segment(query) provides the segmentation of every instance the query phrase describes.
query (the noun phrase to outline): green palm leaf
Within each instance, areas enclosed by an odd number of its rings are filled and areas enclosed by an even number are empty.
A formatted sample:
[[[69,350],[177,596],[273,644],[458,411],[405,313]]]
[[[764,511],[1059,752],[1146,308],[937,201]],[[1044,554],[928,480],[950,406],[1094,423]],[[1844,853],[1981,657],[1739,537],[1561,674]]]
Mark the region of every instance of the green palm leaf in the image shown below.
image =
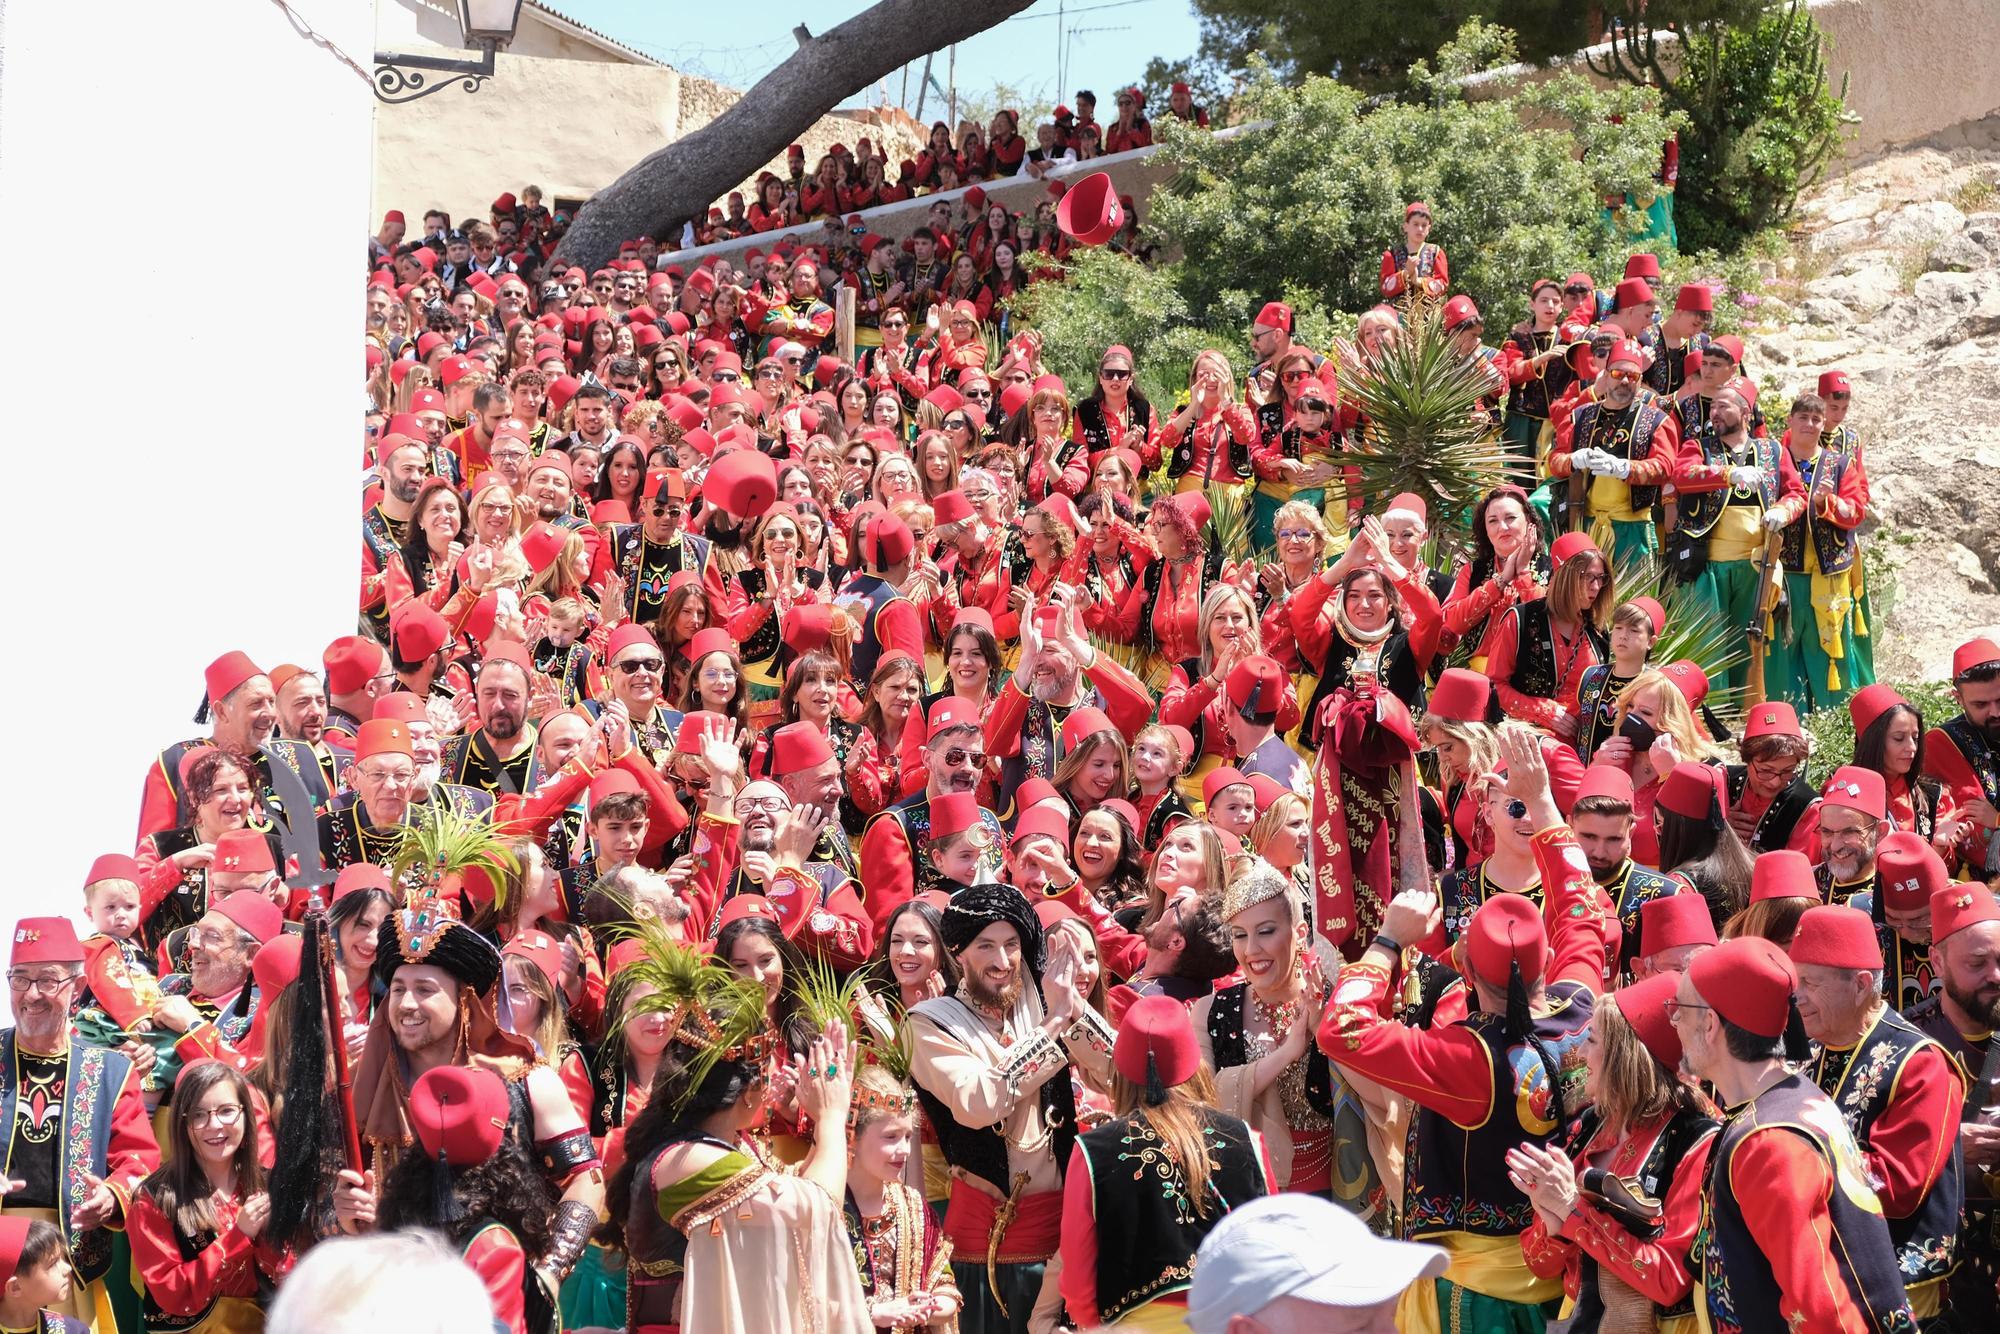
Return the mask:
[[[642,985],[651,989],[628,1005],[612,1026],[614,1036],[635,1017],[657,1013],[669,1015],[676,1026],[674,1040],[697,1051],[688,1062],[684,1092],[691,1093],[728,1049],[746,1041],[766,1026],[766,999],[761,983],[734,973],[712,955],[674,939],[658,920],[647,919],[611,929],[609,937],[637,939],[643,944],[643,956],[620,969],[620,982],[636,990]]]
[[[425,887],[434,893],[445,876],[477,870],[487,873],[494,888],[498,908],[506,910],[507,873],[518,868],[518,860],[508,847],[508,839],[498,832],[486,816],[464,816],[441,802],[420,807],[416,822],[404,828],[389,871],[394,884]]]
[[[1656,560],[1650,560],[1618,573],[1617,598],[1622,602],[1641,596],[1652,596],[1666,610],[1666,627],[1655,641],[1650,661],[1662,665],[1685,659],[1699,664],[1711,679],[1706,705],[1721,718],[1734,722],[1743,713],[1743,689],[1726,685],[1724,678],[1729,669],[1748,661],[1749,646],[1742,626],[1729,624],[1712,605],[1692,596],[1691,586],[1673,583]]]
[[[1533,485],[1524,465],[1505,449],[1495,427],[1478,414],[1479,402],[1490,386],[1480,367],[1453,350],[1435,314],[1428,314],[1402,329],[1396,341],[1371,359],[1345,340],[1336,340],[1335,351],[1341,400],[1366,420],[1359,444],[1341,459],[1357,469],[1367,510],[1378,514],[1391,496],[1408,491],[1425,498],[1432,531],[1449,547],[1464,541],[1472,508],[1484,493],[1507,482]]]

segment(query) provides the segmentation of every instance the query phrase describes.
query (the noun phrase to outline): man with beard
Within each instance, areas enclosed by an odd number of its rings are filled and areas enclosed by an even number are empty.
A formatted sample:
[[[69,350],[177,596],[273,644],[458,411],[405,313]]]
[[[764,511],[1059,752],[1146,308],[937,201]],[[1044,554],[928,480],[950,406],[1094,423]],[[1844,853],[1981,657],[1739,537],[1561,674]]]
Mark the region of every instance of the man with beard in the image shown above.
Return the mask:
[[[772,735],[767,767],[768,777],[780,787],[792,807],[812,806],[827,812],[837,812],[846,789],[841,765],[825,733],[813,724],[801,721],[780,726]],[[851,843],[837,818],[826,822],[806,867],[821,880],[828,893],[854,878],[859,868]]]
[[[238,891],[217,898],[191,931],[187,972],[168,974],[160,979],[161,998],[152,1018],[157,1027],[180,1034],[173,1050],[180,1064],[171,1070],[156,1065],[151,1081],[163,1091],[163,1102],[181,1068],[199,1059],[219,1059],[243,1074],[255,1063],[239,1046],[252,1031],[261,999],[252,977],[252,964],[260,949],[283,936],[284,916],[271,901],[254,891]],[[227,853],[226,840],[218,845],[218,866]]]
[[[954,1246],[953,1275],[965,1301],[958,1320],[965,1334],[1029,1330],[1032,1311],[1056,1300],[1054,1283],[1045,1283],[1048,1259],[1057,1251],[1062,1203],[1061,1172],[1077,1136],[1072,1061],[1093,1087],[1108,1087],[1112,1034],[1075,988],[1076,959],[1070,933],[1059,934],[1052,950],[1025,895],[1008,885],[980,885],[958,892],[943,913],[942,942],[959,963],[961,980],[956,993],[920,1002],[911,1012],[912,1079],[953,1174],[944,1230]]]
[[[335,742],[350,743],[361,723],[371,719],[378,699],[396,689],[396,679],[383,646],[374,640],[350,634],[333,640],[322,654],[327,708],[323,726]]]
[[[1680,884],[1671,876],[1638,865],[1630,858],[1634,794],[1629,773],[1614,764],[1596,764],[1585,770],[1571,810],[1570,823],[1577,845],[1588,863],[1591,873],[1622,925],[1614,979],[1634,975],[1641,939],[1641,920],[1644,907],[1654,899],[1675,894]]]
[[[426,700],[434,698],[452,701],[471,689],[467,669],[449,658],[450,630],[442,616],[420,600],[414,599],[402,605],[390,619],[387,637],[394,689],[407,692]]]
[[[1010,811],[1019,785],[1029,777],[1052,778],[1066,750],[1065,722],[1074,712],[1087,708],[1102,712],[1129,745],[1152,711],[1152,695],[1133,673],[1092,647],[1078,625],[1075,592],[1058,584],[1051,606],[1025,608],[1020,627],[1022,650],[1019,664],[1000,692],[986,720],[984,732],[987,754],[1002,761],[996,807]]]
[[[664,653],[651,632],[643,624],[627,623],[612,631],[606,645],[607,687],[599,700],[586,700],[581,707],[594,719],[612,704],[622,705],[638,746],[652,764],[663,766],[674,751],[675,734],[662,700],[666,663]]]
[[[1216,982],[1238,967],[1230,948],[1228,927],[1219,914],[1217,900],[1188,893],[1171,900],[1151,926],[1142,926],[1139,933],[1146,947],[1143,962],[1130,980],[1107,993],[1107,1008],[1114,1025],[1131,1002],[1145,995],[1165,995],[1188,1006],[1211,992]]]
[[[1677,421],[1657,397],[1641,389],[1640,379],[1647,363],[1643,349],[1628,337],[1611,348],[1596,402],[1582,404],[1559,426],[1547,466],[1555,485],[1553,519],[1558,532],[1585,531],[1608,525],[1610,542],[1598,544],[1612,554],[1616,568],[1626,568],[1657,550],[1657,538],[1651,515],[1661,484],[1671,479],[1679,443]]]
[[[847,580],[836,600],[860,628],[853,640],[850,664],[851,676],[857,692],[865,692],[884,658],[900,654],[922,662],[924,654],[923,617],[916,604],[901,591],[910,583],[916,540],[906,524],[891,513],[872,514],[860,531],[858,545],[863,571]]]
[[[410,692],[396,691],[373,703],[372,720],[399,724],[407,731],[415,773],[408,799],[412,805],[444,805],[461,815],[476,816],[493,808],[493,794],[480,789],[442,781],[442,737],[423,700]],[[543,772],[551,772],[560,767],[560,761]],[[587,733],[587,725],[579,730]]]
[[[724,592],[735,575],[749,566],[744,544],[751,525],[768,510],[777,497],[777,470],[772,458],[753,448],[736,447],[718,455],[703,481],[704,519],[710,550],[705,577],[711,608],[720,608],[725,604]]]
[[[588,528],[588,521],[574,513],[573,463],[567,454],[557,449],[552,449],[530,463],[523,477],[523,488],[533,504],[538,519],[565,530]]]
[[[446,743],[441,760],[443,776],[449,780],[495,793],[519,794],[530,790],[529,771],[533,758],[535,733],[527,718],[532,670],[525,650],[519,644],[503,643],[492,647],[481,666],[473,689],[479,727],[475,730],[453,737]]]
[[[475,478],[492,466],[491,451],[502,423],[512,415],[513,403],[511,390],[503,383],[491,382],[480,385],[473,395],[466,427],[448,438],[443,445],[456,458],[459,478]]]
[[[643,486],[637,523],[616,525],[609,536],[613,565],[626,590],[626,614],[629,620],[649,626],[657,622],[675,575],[686,571],[701,575],[710,557],[708,540],[682,531],[688,505],[688,490],[684,474],[676,469],[648,470]]]
[[[609,445],[616,430],[611,411],[611,391],[601,384],[585,383],[578,387],[570,400],[574,430],[554,442],[553,447],[560,450],[572,442],[592,444],[601,451]]]
[[[1883,999],[1883,954],[1870,915],[1853,907],[1819,906],[1805,911],[1789,951],[1798,974],[1796,1006],[1807,1035],[1819,1048],[1804,1071],[1841,1112],[1864,1158],[1893,1242],[1907,1298],[1918,1320],[1929,1320],[1939,1313],[1945,1278],[1955,1266],[1954,1245],[1959,1227],[1963,1169],[1956,1147],[1965,1089],[1945,1049],[1913,1026]]]
[[[1831,775],[1822,789],[1818,825],[1822,860],[1814,869],[1814,877],[1824,903],[1843,906],[1860,893],[1877,893],[1876,851],[1881,837],[1888,832],[1884,782],[1879,772],[1845,765]]]
[[[783,935],[807,956],[822,959],[845,974],[866,964],[873,941],[871,925],[861,902],[859,886],[830,861],[814,861],[832,806],[796,805],[776,782],[757,779],[735,792],[732,808],[737,823],[738,869],[728,895],[756,894],[765,897],[776,910]],[[788,725],[809,729],[825,748],[825,739],[811,723]],[[774,751],[798,745],[795,738],[774,742]]]
[[[381,926],[375,974],[387,993],[377,1007],[353,1081],[354,1105],[374,1169],[365,1175],[343,1169],[334,1193],[335,1215],[343,1232],[363,1232],[372,1226],[381,1178],[415,1139],[407,1092],[424,1072],[452,1064],[489,1069],[507,1080],[510,1130],[530,1150],[562,1197],[552,1223],[550,1245],[538,1263],[558,1284],[575,1264],[604,1211],[604,1190],[600,1158],[555,1066],[538,1060],[529,1040],[505,1032],[495,1017],[493,994],[502,969],[498,951],[475,931],[445,914],[436,900],[389,914]]]
[[[323,784],[329,793],[337,787],[339,770],[350,756],[350,745],[330,745],[325,728],[327,697],[319,678],[300,667],[287,663],[275,668],[270,674],[275,694],[277,711],[277,733],[281,738],[297,742],[311,751],[319,766]]]
[[[362,525],[363,571],[360,605],[378,636],[386,631],[388,615],[386,573],[401,557],[401,548],[408,538],[411,508],[428,474],[428,450],[424,443],[401,435],[388,435],[378,446],[375,472],[381,487],[377,500],[365,511]]]
[[[61,917],[27,917],[15,924],[6,976],[13,1026],[0,1029],[0,1134],[4,1134],[7,1190],[0,1198],[0,1214],[55,1223],[63,1233],[65,1252],[76,1278],[65,1313],[107,1334],[117,1327],[101,1280],[113,1264],[112,1228],[122,1227],[126,1206],[141,1181],[159,1166],[160,1156],[131,1059],[119,1052],[85,1045],[73,1038],[70,1017],[86,955],[69,920]]]
[[[193,813],[186,809],[180,779],[182,758],[195,746],[212,745],[246,762],[252,770],[267,817],[289,837],[294,829],[302,831],[331,792],[321,775],[319,763],[308,746],[276,737],[277,705],[270,678],[243,653],[232,651],[216,659],[205,671],[206,698],[198,720],[211,721],[211,736],[182,741],[161,751],[143,786],[138,839],[189,824]],[[299,851],[287,843],[288,854]]]
[[[1938,780],[1955,800],[1960,816],[1974,827],[1965,837],[1971,868],[1983,878],[1994,870],[2000,842],[1992,836],[2000,824],[2000,644],[1981,636],[1959,646],[1953,654],[1953,685],[1962,712],[1927,732],[1924,747],[1924,772]]]
[[[1944,1047],[1967,1086],[1958,1139],[1965,1169],[1964,1221],[1958,1235],[1959,1268],[1948,1281],[1946,1311],[1961,1316],[1989,1313],[2000,1271],[2000,1205],[1995,1204],[1994,1173],[2000,1170],[2000,1128],[1988,1120],[2000,1101],[2000,1047],[1991,1036],[2000,1028],[2000,904],[1983,884],[1953,883],[1934,892],[1931,903],[1932,959],[1943,985],[1937,995],[1905,1012],[1912,1025]]]
[[[927,718],[928,732],[923,751],[926,788],[874,816],[864,830],[860,858],[863,899],[876,935],[883,933],[889,914],[916,894],[940,887],[943,878],[931,856],[931,801],[949,792],[976,793],[986,771],[979,712],[970,702],[949,695],[933,702]],[[1004,867],[1000,848],[1006,844],[997,817],[983,809],[979,815],[992,839],[979,867],[982,879],[998,879]]]

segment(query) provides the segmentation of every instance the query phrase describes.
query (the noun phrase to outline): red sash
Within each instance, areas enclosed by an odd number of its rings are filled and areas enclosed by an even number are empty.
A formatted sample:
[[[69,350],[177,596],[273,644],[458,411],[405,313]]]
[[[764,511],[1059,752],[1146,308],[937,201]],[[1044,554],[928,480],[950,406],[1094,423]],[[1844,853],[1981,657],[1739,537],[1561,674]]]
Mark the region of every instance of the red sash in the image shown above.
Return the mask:
[[[1056,1190],[1020,1196],[1015,1214],[1003,1233],[992,1257],[996,1264],[1039,1263],[1055,1255],[1060,1239],[1063,1192]],[[954,1179],[950,1192],[943,1229],[953,1244],[953,1257],[967,1263],[979,1263],[986,1257],[996,1217],[1004,1202],[985,1190]]]

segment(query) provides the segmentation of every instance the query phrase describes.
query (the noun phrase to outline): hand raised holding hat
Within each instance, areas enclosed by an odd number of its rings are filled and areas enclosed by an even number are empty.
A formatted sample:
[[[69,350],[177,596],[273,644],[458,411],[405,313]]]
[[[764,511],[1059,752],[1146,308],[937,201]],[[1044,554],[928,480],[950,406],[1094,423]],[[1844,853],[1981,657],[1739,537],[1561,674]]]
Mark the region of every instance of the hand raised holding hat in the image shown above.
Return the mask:
[[[1506,767],[1505,789],[1509,796],[1522,801],[1537,833],[1564,823],[1552,797],[1548,770],[1541,750],[1539,734],[1526,729],[1509,727],[1500,731],[1497,737],[1498,758]]]

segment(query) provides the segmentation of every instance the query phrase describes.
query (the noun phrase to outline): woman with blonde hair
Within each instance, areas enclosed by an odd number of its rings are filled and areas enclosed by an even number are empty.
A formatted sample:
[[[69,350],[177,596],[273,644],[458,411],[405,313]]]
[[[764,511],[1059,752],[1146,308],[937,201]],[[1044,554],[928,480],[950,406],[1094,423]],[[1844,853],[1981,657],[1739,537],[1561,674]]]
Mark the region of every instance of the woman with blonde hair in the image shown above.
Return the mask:
[[[1235,399],[1235,378],[1227,356],[1217,350],[1205,350],[1197,355],[1189,371],[1189,402],[1163,424],[1159,437],[1159,447],[1168,457],[1168,472],[1177,492],[1199,491],[1216,482],[1234,485],[1250,481],[1252,474],[1251,451],[1258,441],[1257,421],[1249,408]]]
[[[751,526],[746,545],[750,563],[730,577],[725,587],[727,631],[739,646],[738,653],[752,692],[751,723],[759,729],[775,720],[779,712],[777,698],[783,683],[779,662],[787,622],[799,609],[823,600],[826,578],[824,571],[803,563],[802,531],[797,509],[780,501],[771,505]]]
[[[1311,813],[1310,802],[1298,792],[1286,791],[1274,795],[1251,827],[1250,841],[1257,855],[1298,882],[1301,894],[1306,890]]]
[[[1335,544],[1318,506],[1295,498],[1278,507],[1271,520],[1278,559],[1259,568],[1255,596],[1264,651],[1295,676],[1303,670],[1287,611],[1290,599],[1320,572]],[[1311,695],[1311,684],[1298,681],[1302,699]]]
[[[1709,689],[1707,677],[1696,664],[1683,660],[1660,670],[1646,669],[1623,690],[1617,700],[1618,731],[1598,748],[1593,762],[1613,764],[1628,769],[1634,790],[1631,857],[1638,865],[1659,870],[1660,846],[1654,811],[1665,782],[1679,763],[1721,764],[1722,752],[1706,734],[1695,712]]]
[[[1217,1107],[1218,1095],[1185,1006],[1166,995],[1140,997],[1124,1014],[1113,1049],[1113,1119],[1078,1136],[1065,1177],[1061,1238],[1061,1289],[1066,1305],[1080,1327],[1142,1330],[1184,1328],[1185,1297],[1201,1241],[1226,1213],[1277,1188],[1267,1174],[1265,1146],[1250,1123]],[[1137,1182],[1131,1166],[1142,1165]]]
[[[1529,1268],[1543,1279],[1560,1277],[1573,1306],[1567,1328],[1575,1334],[1600,1334],[1639,1329],[1688,1334],[1696,1329],[1690,1249],[1700,1220],[1703,1183],[1720,1124],[1717,1108],[1679,1074],[1683,1045],[1669,1016],[1679,972],[1654,975],[1599,999],[1583,1038],[1584,1090],[1590,1104],[1564,1140],[1544,1146],[1528,1142],[1507,1152],[1509,1180],[1534,1204],[1535,1220],[1520,1239]],[[1661,1213],[1655,1220],[1631,1198],[1632,1181]]]
[[[571,1031],[568,1016],[569,1003],[563,989],[565,963],[561,943],[547,932],[533,929],[516,932],[501,951],[509,1030],[533,1043],[538,1061],[556,1070],[583,1124],[590,1123],[594,1094],[593,1079],[580,1046]]]
[[[920,1157],[920,1117],[914,1093],[906,1081],[879,1063],[865,1061],[855,1070],[850,1120],[849,1161],[843,1213],[871,1318],[878,1327],[896,1331],[955,1331],[960,1297],[951,1269],[952,1250],[938,1217],[927,1208],[923,1192],[904,1182],[911,1161]]]
[[[1200,790],[1202,777],[1225,761],[1230,747],[1229,715],[1231,710],[1226,689],[1227,676],[1238,663],[1264,652],[1253,598],[1233,583],[1216,583],[1203,598],[1198,621],[1200,635],[1198,656],[1182,661],[1171,670],[1158,713],[1160,723],[1185,727],[1194,738],[1196,757],[1191,769],[1181,780],[1181,790],[1191,801]],[[1277,730],[1283,734],[1299,724],[1301,717],[1297,695],[1289,684],[1278,706]]]

